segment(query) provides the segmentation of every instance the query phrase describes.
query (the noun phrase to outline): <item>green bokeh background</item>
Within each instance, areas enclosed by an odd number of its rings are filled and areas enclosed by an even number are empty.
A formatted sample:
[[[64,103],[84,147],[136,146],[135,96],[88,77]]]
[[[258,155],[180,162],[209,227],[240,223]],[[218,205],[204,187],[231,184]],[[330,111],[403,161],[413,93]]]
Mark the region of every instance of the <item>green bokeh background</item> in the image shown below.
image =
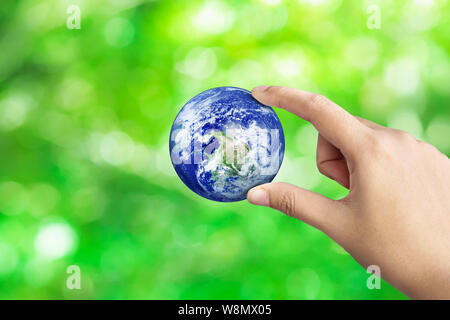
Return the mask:
[[[217,203],[200,198],[181,183],[171,165],[168,149],[169,130],[175,116],[186,101],[199,92],[215,86],[237,86],[249,89],[262,84],[287,85],[325,94],[354,114],[404,130],[435,145],[446,154],[450,154],[450,49],[449,2],[442,0],[381,1],[281,0],[186,1],[180,0],[147,1],[143,0],[47,0],[2,0],[0,6],[0,299],[51,299],[317,299],[405,299],[404,295],[383,281],[381,290],[368,290],[366,286],[367,273],[341,248],[316,229],[266,208],[253,207],[245,201],[237,203]],[[276,180],[291,182],[337,199],[346,195],[346,190],[319,174],[315,166],[315,145],[317,134],[310,124],[282,110],[276,110],[284,127],[286,139],[286,156]],[[66,289],[67,269],[71,264],[81,267],[81,290]],[[81,10],[81,29],[67,29],[68,5],[77,5]],[[380,9],[381,27],[372,30],[367,24],[371,4]]]

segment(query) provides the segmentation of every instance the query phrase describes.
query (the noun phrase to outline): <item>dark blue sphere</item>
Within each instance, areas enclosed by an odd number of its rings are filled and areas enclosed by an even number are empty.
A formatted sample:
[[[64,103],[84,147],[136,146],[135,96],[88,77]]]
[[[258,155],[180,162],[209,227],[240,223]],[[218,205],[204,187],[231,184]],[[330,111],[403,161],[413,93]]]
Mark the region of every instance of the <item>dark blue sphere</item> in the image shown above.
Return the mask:
[[[179,177],[190,189],[199,195],[208,199],[224,202],[239,201],[245,199],[248,190],[255,186],[272,181],[279,169],[283,160],[285,140],[281,124],[276,114],[272,108],[257,102],[248,90],[234,87],[220,87],[207,90],[199,94],[187,102],[178,114],[172,126],[169,146],[172,163]]]

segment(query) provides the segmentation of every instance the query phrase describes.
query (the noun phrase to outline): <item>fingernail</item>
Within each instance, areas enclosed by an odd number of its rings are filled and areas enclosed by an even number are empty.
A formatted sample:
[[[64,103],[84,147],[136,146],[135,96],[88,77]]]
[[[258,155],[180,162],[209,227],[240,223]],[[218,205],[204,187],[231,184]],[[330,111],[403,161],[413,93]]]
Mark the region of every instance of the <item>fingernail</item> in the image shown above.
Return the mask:
[[[263,92],[269,88],[271,86],[264,85],[266,86],[258,86],[252,89],[253,92]]]
[[[247,195],[247,198],[249,202],[255,205],[264,206],[269,206],[269,196],[268,192],[261,188],[254,188],[249,191]]]

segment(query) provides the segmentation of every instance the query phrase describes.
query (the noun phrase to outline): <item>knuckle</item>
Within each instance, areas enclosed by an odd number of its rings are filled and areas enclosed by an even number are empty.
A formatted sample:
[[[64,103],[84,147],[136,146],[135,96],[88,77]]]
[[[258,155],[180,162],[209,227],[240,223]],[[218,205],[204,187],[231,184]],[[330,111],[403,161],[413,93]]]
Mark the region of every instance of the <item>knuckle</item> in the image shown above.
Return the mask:
[[[309,106],[312,107],[316,107],[324,105],[328,103],[330,101],[326,97],[320,94],[312,94],[309,99]]]
[[[417,140],[412,136],[412,135],[405,131],[399,130],[394,129],[394,133],[396,137],[402,141],[406,142],[415,141]]]
[[[270,86],[266,91],[267,94],[272,97],[272,99],[275,105],[276,106],[280,108],[284,108],[285,101],[286,97],[286,88],[281,86]]]
[[[281,93],[283,89],[282,87],[278,86],[271,86],[266,89],[266,92],[272,95],[277,95]]]
[[[384,161],[391,158],[392,148],[392,144],[389,137],[386,134],[378,132],[374,132],[367,134],[364,148],[358,152],[358,157],[365,160],[370,161],[365,164],[374,163],[373,159],[383,160]]]
[[[372,134],[368,134],[366,138],[366,143],[369,151],[377,153],[381,152],[383,149],[383,139],[380,135],[373,133]]]
[[[421,140],[418,140],[417,143],[422,147],[425,149],[437,150],[437,148],[431,144]]]
[[[441,154],[441,153],[438,148],[437,148],[433,145],[427,142],[421,140],[417,140],[418,145],[422,148],[424,149],[422,150],[434,152]]]
[[[277,209],[283,212],[287,215],[291,217],[295,216],[295,198],[294,194],[290,191],[286,191],[281,194],[278,200],[277,207]]]

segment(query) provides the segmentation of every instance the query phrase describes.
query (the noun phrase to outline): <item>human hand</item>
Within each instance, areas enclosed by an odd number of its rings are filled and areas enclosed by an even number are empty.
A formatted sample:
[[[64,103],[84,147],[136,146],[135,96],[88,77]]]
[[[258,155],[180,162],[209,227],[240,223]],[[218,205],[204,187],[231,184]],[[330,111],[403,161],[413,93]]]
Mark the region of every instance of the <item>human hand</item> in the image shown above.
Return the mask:
[[[338,243],[364,267],[378,264],[383,278],[411,298],[420,299],[450,299],[450,159],[430,144],[417,140],[406,132],[384,127],[365,119],[357,118],[323,96],[287,87],[265,86],[253,88],[252,95],[262,103],[284,109],[312,123],[319,133],[317,149],[317,165],[320,172],[349,189],[348,195],[340,200],[332,200],[319,194],[285,183],[270,183],[255,187],[248,192],[247,197],[250,203],[274,208],[320,229]]]

